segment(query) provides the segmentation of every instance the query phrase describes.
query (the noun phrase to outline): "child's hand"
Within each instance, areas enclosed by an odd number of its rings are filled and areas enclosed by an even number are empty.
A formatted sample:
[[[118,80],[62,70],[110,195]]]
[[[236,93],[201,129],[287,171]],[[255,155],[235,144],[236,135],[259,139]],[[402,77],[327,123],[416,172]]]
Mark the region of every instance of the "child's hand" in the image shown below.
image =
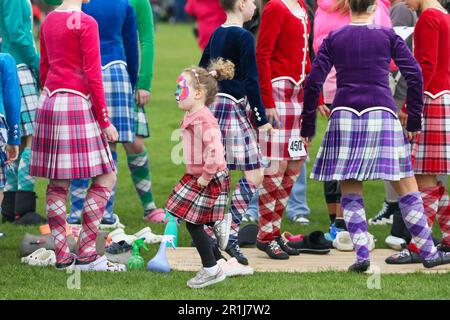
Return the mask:
[[[420,134],[420,131],[416,132],[407,132],[407,136],[409,141],[412,142],[413,142],[416,136]]]
[[[7,155],[7,159],[6,164],[9,164],[14,161],[18,158],[19,150],[19,146],[17,145],[11,145],[7,144],[5,150]]]
[[[269,124],[272,124],[273,128],[278,129],[280,128],[280,124],[279,115],[276,109],[277,108],[266,108],[266,115],[268,119]]]
[[[400,122],[403,127],[406,127],[407,123],[408,115],[404,112],[401,110],[399,113],[399,118]]]
[[[197,181],[197,185],[201,188],[205,188],[209,183],[210,182],[206,180],[202,177],[199,177]]]
[[[142,89],[138,89],[137,91],[136,89],[135,100],[137,105],[143,107],[150,101],[151,96],[151,92]]]
[[[258,127],[258,130],[261,132],[265,132],[269,134],[273,132],[274,129],[270,123],[268,123],[262,126]]]
[[[318,107],[319,112],[322,116],[326,116],[328,119],[330,115],[330,109],[325,105],[321,105],[319,106]]]
[[[113,143],[117,141],[118,139],[118,134],[117,130],[113,124],[112,124],[106,128],[102,129],[102,130],[106,137],[108,142]]]
[[[306,148],[309,147],[310,144],[312,140],[312,138],[308,137],[301,137],[303,143]]]

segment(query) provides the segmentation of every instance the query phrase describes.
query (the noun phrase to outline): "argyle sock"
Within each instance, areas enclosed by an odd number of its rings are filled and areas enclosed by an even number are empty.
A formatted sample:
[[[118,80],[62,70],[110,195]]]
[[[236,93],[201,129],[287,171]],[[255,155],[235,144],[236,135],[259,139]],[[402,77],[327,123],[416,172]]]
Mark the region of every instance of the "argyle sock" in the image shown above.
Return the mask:
[[[367,234],[367,224],[365,211],[363,199],[361,195],[354,193],[350,194],[346,194],[341,197],[341,203],[343,211],[344,217],[347,227],[347,229],[350,235],[355,248],[357,258],[357,262],[369,260],[369,251],[368,246],[369,242]]]
[[[47,188],[46,197],[46,204],[48,220],[51,231],[51,234],[55,245],[56,263],[67,263],[72,258],[67,244],[66,229],[66,206],[67,188],[50,184]]]
[[[71,180],[70,189],[70,199],[71,205],[70,212],[69,216],[72,217],[81,218],[84,203],[89,185],[90,179],[75,179]]]
[[[284,173],[283,179],[278,189],[278,193],[277,195],[273,221],[273,234],[275,238],[282,236],[280,230],[283,213],[285,209],[291,193],[293,187],[299,175],[299,170],[286,170],[285,175]]]
[[[82,227],[79,238],[78,256],[78,260],[84,262],[89,262],[95,260],[97,256],[96,247],[96,239],[99,227],[107,202],[111,195],[111,191],[110,189],[95,183],[93,183],[88,191],[83,209],[83,216]]]
[[[423,260],[437,259],[438,253],[431,237],[431,229],[428,224],[424,212],[424,207],[422,198],[420,192],[413,192],[399,198],[399,205],[405,225],[411,234],[412,238],[411,242],[419,249],[419,253]]]
[[[243,214],[245,213],[250,202],[257,189],[255,185],[249,181],[243,176],[237,183],[234,192],[232,196],[230,208],[229,210],[232,216],[232,221],[229,239],[228,245],[232,245],[233,246],[237,244],[239,228],[241,223]]]
[[[139,197],[145,212],[150,211],[156,208],[152,192],[152,186],[150,168],[147,150],[143,152],[138,154],[133,154],[127,155],[127,159],[128,165],[134,185]]]
[[[445,246],[450,246],[450,209],[449,196],[445,187],[440,182],[439,187],[441,196],[439,202],[439,208],[437,214],[437,218],[442,234],[443,239],[442,240],[442,244],[447,245]]]
[[[259,195],[258,199],[259,211],[259,218],[258,222],[259,226],[259,230],[257,238],[260,242],[266,243],[274,240],[274,221],[275,215],[274,213],[276,205],[277,195],[278,189],[280,186],[284,175],[265,175],[263,181],[262,185],[258,191]]]
[[[114,209],[115,198],[115,194],[117,189],[117,178],[116,181],[112,190],[111,195],[107,203],[104,215],[106,217],[112,218],[114,213],[113,211]],[[116,151],[111,151],[112,157],[114,161],[115,166],[115,170],[116,178],[118,175],[118,156]]]
[[[34,191],[35,179],[35,178],[30,175],[30,164],[31,148],[29,147],[25,147],[21,155],[19,164],[18,169],[18,190],[25,191]]]

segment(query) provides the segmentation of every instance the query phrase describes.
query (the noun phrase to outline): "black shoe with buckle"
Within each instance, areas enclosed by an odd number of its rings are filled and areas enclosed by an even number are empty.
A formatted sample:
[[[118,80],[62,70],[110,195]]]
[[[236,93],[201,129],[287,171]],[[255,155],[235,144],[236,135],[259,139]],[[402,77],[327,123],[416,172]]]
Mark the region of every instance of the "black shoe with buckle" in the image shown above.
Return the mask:
[[[286,240],[281,237],[279,237],[275,239],[276,241],[284,252],[285,252],[289,255],[298,255],[300,254],[299,250],[296,249],[289,246]]]
[[[275,259],[284,260],[289,259],[289,255],[284,251],[281,248],[277,241],[273,240],[271,242],[267,243],[257,242],[257,248],[267,253],[270,258]]]
[[[358,261],[351,265],[347,270],[351,272],[362,273],[368,270],[370,266],[370,261],[368,260],[364,260],[362,261]]]
[[[240,263],[244,265],[248,265],[248,260],[241,251],[239,245],[237,244],[229,244],[226,249],[225,251],[232,257],[236,258],[236,260]]]
[[[441,265],[450,264],[450,253],[446,252],[438,251],[438,257],[434,259],[426,260],[423,261],[423,264],[425,268],[432,268]]]
[[[422,260],[419,254],[415,252],[410,250],[409,248],[406,248],[401,251],[387,258],[386,258],[385,262],[388,264],[411,264],[422,263]]]
[[[449,253],[450,251],[450,246],[449,246],[441,243],[436,246],[436,247],[438,251],[443,252]]]

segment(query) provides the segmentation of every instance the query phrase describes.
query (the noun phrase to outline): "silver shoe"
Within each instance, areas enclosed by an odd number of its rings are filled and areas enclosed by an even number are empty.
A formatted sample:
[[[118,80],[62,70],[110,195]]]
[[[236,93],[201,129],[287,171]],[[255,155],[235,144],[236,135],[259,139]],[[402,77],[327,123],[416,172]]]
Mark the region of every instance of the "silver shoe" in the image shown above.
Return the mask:
[[[200,269],[200,270],[195,277],[191,279],[187,282],[187,286],[194,289],[203,288],[210,285],[223,281],[226,277],[221,268],[219,266],[217,273],[213,275],[209,275],[209,273],[203,268]]]
[[[231,226],[232,219],[232,215],[230,213],[226,213],[222,221],[218,221],[214,226],[213,230],[217,240],[218,240],[219,247],[221,250],[225,250],[227,246],[229,238]]]

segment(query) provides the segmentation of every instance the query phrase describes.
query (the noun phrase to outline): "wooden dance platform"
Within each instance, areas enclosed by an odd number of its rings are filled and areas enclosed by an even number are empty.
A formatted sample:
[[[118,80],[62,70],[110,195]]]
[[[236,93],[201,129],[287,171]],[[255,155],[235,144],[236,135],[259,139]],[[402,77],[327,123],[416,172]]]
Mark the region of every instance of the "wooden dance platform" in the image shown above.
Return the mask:
[[[254,268],[255,272],[310,272],[333,271],[347,271],[347,269],[355,260],[355,252],[340,252],[336,250],[331,250],[330,254],[324,255],[301,254],[298,256],[292,256],[287,260],[272,260],[264,253],[255,248],[241,248],[248,259],[250,266]],[[450,272],[450,264],[429,269],[424,268],[422,264],[394,265],[388,265],[384,261],[387,257],[395,253],[395,251],[384,249],[377,249],[371,252],[371,269],[367,272],[384,273],[382,274],[396,273],[394,274],[421,272],[434,273],[443,273]],[[199,256],[195,248],[185,247],[181,247],[174,250],[168,247],[167,252],[167,257],[172,269],[182,271],[198,271],[201,265]]]

